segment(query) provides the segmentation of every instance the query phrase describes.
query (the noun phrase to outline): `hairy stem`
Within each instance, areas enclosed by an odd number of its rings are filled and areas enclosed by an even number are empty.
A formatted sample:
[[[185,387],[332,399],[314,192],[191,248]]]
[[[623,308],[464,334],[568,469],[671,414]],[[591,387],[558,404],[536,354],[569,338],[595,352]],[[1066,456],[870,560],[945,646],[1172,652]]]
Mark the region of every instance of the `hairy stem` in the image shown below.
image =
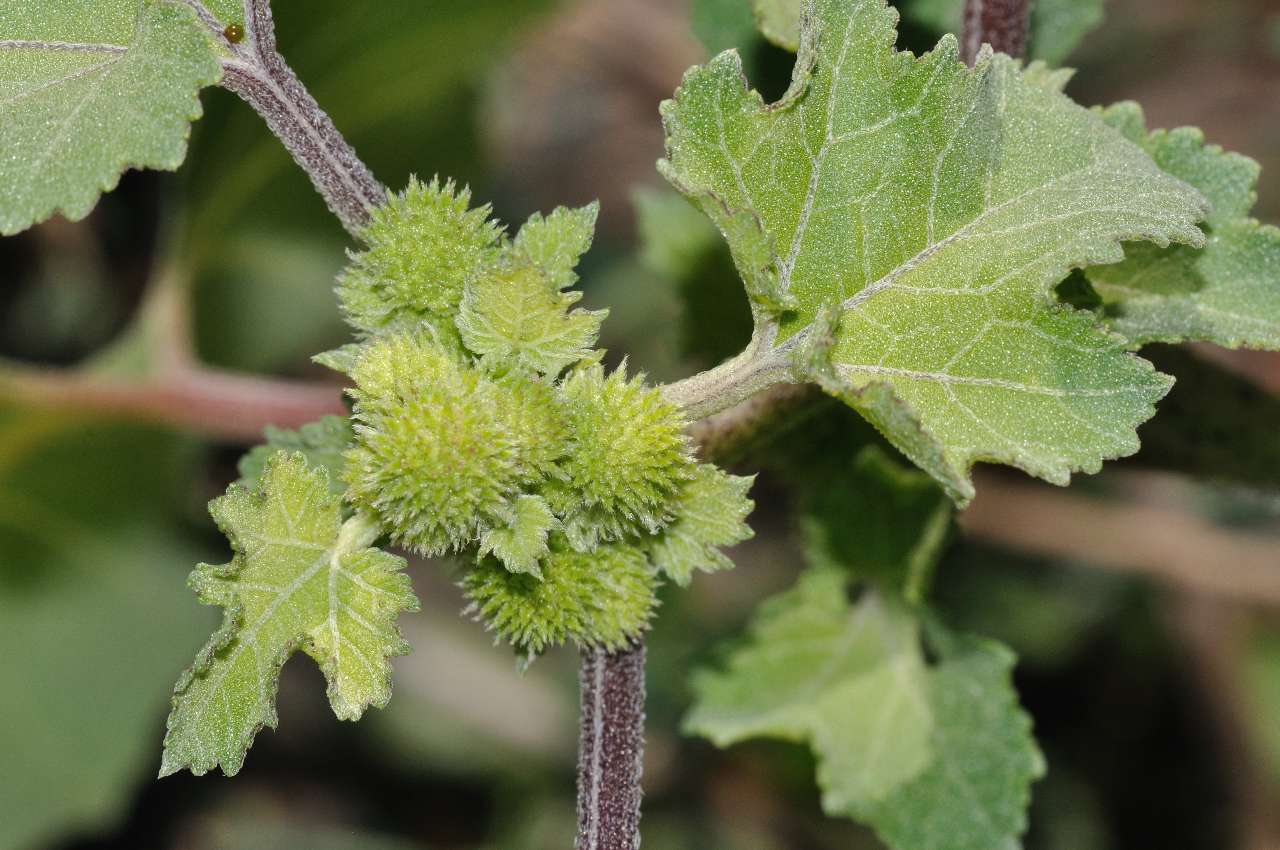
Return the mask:
[[[966,63],[972,65],[982,45],[989,44],[997,51],[1016,57],[1023,56],[1027,43],[1031,0],[967,0],[964,13],[964,26],[961,45],[962,57]]]
[[[584,651],[580,668],[581,706],[578,778],[578,830],[576,850],[637,850],[640,845],[639,821],[640,817],[642,760],[644,747],[645,647],[641,641],[629,649],[615,653],[598,650]]]
[[[756,338],[743,352],[717,367],[663,387],[663,392],[667,400],[681,407],[689,420],[696,421],[718,414],[744,402],[772,386],[793,382],[793,371],[787,358],[770,349],[762,339]]]
[[[364,164],[287,64],[276,48],[273,20],[268,0],[245,0],[245,38],[240,44],[227,44],[233,56],[223,61],[223,87],[236,93],[262,116],[271,130],[283,143],[295,161],[306,173],[331,210],[351,234],[358,235],[374,209],[386,202],[387,190]]]

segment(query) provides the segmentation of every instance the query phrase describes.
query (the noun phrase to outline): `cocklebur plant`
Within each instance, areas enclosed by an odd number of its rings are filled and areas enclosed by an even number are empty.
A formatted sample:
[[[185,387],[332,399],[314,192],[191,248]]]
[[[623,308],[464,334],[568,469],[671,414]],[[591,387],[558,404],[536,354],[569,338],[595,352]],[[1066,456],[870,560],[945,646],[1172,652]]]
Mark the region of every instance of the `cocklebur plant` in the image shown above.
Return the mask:
[[[79,5],[23,0],[0,11],[0,80],[8,97],[0,138],[0,230],[12,234],[56,212],[80,218],[126,166],[177,167],[200,87],[221,82],[261,113],[359,244],[336,289],[353,341],[315,359],[347,377],[350,414],[269,435],[241,461],[241,479],[209,507],[235,553],[227,565],[197,567],[189,582],[202,602],[223,608],[223,624],[176,686],[160,772],[238,772],[256,733],[276,725],[275,694],[282,664],[300,649],[320,664],[336,716],[352,720],[391,698],[391,659],[408,651],[396,620],[418,607],[396,549],[453,563],[471,616],[512,647],[522,665],[565,643],[583,652],[579,848],[637,847],[645,632],[657,609],[657,587],[733,566],[722,550],[748,539],[751,478],[729,474],[698,455],[766,426],[771,398],[789,385],[815,384],[862,415],[917,472],[872,445],[794,475],[806,567],[796,587],[766,604],[723,670],[697,673],[686,729],[723,745],[762,735],[807,743],[815,752],[824,809],[866,823],[897,850],[984,850],[1018,845],[1032,784],[1045,768],[1011,684],[1012,653],[992,642],[954,633],[928,605],[929,584],[954,512],[974,496],[973,464],[1007,463],[1058,485],[1138,449],[1137,431],[1171,383],[1132,351],[1151,340],[1280,348],[1280,233],[1249,218],[1257,166],[1211,146],[1194,130],[1149,131],[1135,104],[1089,111],[1063,94],[1071,73],[1011,57],[1027,42],[1028,3],[908,4],[920,19],[964,19],[965,32],[919,57],[895,48],[897,15],[883,0],[753,0],[763,34],[797,54],[792,86],[772,105],[751,88],[733,49],[690,71],[661,111],[668,147],[658,169],[728,243],[755,325],[747,349],[706,373],[654,387],[625,363],[608,369],[596,345],[605,312],[579,309],[576,267],[592,242],[597,208],[557,209],[510,232],[464,189],[440,177],[391,193],[378,184],[276,52],[267,0],[89,0]],[[1031,30],[1031,53],[1051,59],[1094,21],[1094,11],[1045,1]]]

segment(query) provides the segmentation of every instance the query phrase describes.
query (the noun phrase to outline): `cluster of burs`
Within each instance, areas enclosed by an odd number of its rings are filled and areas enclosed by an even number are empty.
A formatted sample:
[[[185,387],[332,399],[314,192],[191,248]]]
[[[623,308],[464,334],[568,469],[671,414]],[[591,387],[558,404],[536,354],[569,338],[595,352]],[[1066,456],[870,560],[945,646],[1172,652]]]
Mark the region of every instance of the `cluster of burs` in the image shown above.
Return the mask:
[[[469,193],[450,184],[414,182],[375,213],[364,235],[367,250],[356,255],[339,282],[338,297],[359,341],[316,358],[351,377],[353,442],[346,452],[343,474],[351,507],[375,515],[394,542],[422,556],[459,555],[471,611],[527,658],[566,641],[585,647],[622,648],[644,631],[656,606],[655,593],[661,575],[686,584],[696,569],[715,570],[730,565],[717,547],[745,540],[749,481],[695,461],[680,410],[622,367],[608,374],[595,347],[604,311],[576,310],[575,266],[592,241],[596,206],[532,217],[511,239],[483,207],[471,210]]]

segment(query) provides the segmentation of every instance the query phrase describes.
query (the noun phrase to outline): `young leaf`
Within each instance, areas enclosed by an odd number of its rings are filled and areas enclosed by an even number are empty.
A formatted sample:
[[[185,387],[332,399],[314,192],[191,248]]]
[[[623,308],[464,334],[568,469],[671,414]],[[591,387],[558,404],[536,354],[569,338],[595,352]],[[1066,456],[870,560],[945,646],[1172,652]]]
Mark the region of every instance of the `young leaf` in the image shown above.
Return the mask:
[[[1011,464],[1050,481],[1064,484],[1074,470],[1097,471],[1103,460],[1137,451],[1136,426],[1148,418],[1170,383],[1084,314],[1056,304],[1049,292],[1074,267],[1120,261],[1123,241],[1204,243],[1197,226],[1206,202],[1195,190],[1161,172],[1142,151],[1100,120],[1003,55],[985,55],[972,70],[959,63],[953,36],[922,58],[895,51],[895,13],[881,0],[812,0],[792,88],[772,107],[744,86],[740,60],[729,52],[688,73],[674,100],[664,103],[668,158],[661,165],[664,175],[718,223],[741,267],[756,266],[764,253],[777,291],[797,305],[789,314],[758,314],[758,335],[773,346],[765,356],[789,357],[812,341],[822,310],[839,310],[831,344],[815,347],[832,362],[826,385],[853,404],[962,503],[973,494],[967,471],[977,460]]]
[[[539,560],[549,552],[547,540],[549,532],[559,529],[559,523],[544,499],[538,496],[520,495],[516,499],[511,512],[511,520],[509,525],[494,529],[482,535],[479,551],[481,557],[492,553],[509,571],[516,573],[526,573],[541,579]]]
[[[1208,239],[1202,250],[1181,245],[1163,251],[1144,244],[1127,245],[1125,262],[1088,270],[1088,278],[1101,298],[1108,324],[1136,347],[1151,342],[1209,341],[1223,346],[1280,349],[1280,229],[1263,225],[1250,216],[1260,167],[1252,160],[1206,144],[1202,133],[1194,128],[1147,131],[1142,110],[1136,103],[1121,103],[1104,111],[1105,120],[1147,151],[1163,170],[1200,190],[1213,205],[1207,221]]]
[[[391,695],[389,658],[409,651],[394,622],[400,612],[418,608],[400,558],[369,547],[380,530],[361,515],[342,523],[340,500],[330,492],[325,471],[308,469],[304,456],[281,451],[268,461],[256,493],[236,485],[209,506],[212,514],[231,541],[236,556],[224,566],[200,565],[189,580],[202,602],[224,607],[224,623],[176,685],[160,776],[187,768],[198,776],[220,765],[227,776],[238,772],[254,736],[262,726],[276,727],[275,695],[282,664],[299,648],[317,661],[327,679],[330,702],[339,719],[357,720],[368,706],[384,707]]]
[[[732,546],[751,538],[752,532],[745,520],[754,507],[754,502],[746,497],[755,477],[732,476],[709,464],[699,464],[692,479],[685,484],[674,508],[675,518],[648,548],[653,565],[679,586],[688,586],[695,571],[713,572],[731,569],[733,564],[718,547]]]
[[[521,228],[513,242],[513,254],[517,263],[530,266],[541,274],[558,290],[571,286],[577,281],[576,266],[592,244],[599,208],[598,201],[576,210],[561,206],[545,217],[538,213],[533,214]]]
[[[268,461],[280,450],[302,453],[311,468],[323,468],[327,472],[331,491],[338,496],[345,494],[346,486],[342,477],[345,464],[344,453],[354,441],[354,433],[349,418],[337,416],[326,416],[315,422],[306,424],[296,431],[268,426],[265,431],[266,443],[253,448],[240,459],[238,466],[239,482],[246,490],[257,490]]]
[[[201,116],[198,90],[221,79],[220,63],[211,36],[188,4],[174,0],[7,0],[0,9],[0,100],[4,113],[0,134],[0,235],[14,234],[58,212],[75,221],[89,214],[100,193],[113,188],[127,167],[176,169],[185,157],[190,122]]]
[[[467,287],[456,323],[464,345],[493,368],[512,365],[553,377],[589,354],[598,337],[606,311],[568,310],[581,296],[580,292],[562,293],[554,280],[571,282],[574,275],[571,264],[545,273],[528,267],[492,274]],[[546,258],[547,263],[557,263],[557,258]]]

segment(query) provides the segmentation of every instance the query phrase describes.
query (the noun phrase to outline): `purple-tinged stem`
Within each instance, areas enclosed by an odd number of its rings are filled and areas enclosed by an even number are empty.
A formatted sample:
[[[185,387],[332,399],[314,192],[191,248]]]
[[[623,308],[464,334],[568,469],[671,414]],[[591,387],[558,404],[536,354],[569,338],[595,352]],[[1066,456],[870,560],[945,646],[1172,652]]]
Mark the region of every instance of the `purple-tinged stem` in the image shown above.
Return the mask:
[[[644,745],[645,701],[645,646],[638,641],[632,648],[614,653],[598,650],[583,651],[580,672],[581,694],[581,718],[578,775],[578,830],[576,850],[637,850],[640,845],[641,776]]]
[[[245,38],[240,44],[227,44],[233,56],[224,61],[222,86],[237,94],[261,115],[298,164],[308,175],[331,210],[351,234],[357,235],[368,221],[372,210],[386,202],[387,190],[372,174],[280,55],[276,47],[273,18],[268,0],[245,0]]]
[[[964,24],[961,45],[962,59],[972,66],[982,45],[989,44],[997,51],[1016,57],[1023,57],[1027,45],[1031,0],[967,0],[964,13]]]

